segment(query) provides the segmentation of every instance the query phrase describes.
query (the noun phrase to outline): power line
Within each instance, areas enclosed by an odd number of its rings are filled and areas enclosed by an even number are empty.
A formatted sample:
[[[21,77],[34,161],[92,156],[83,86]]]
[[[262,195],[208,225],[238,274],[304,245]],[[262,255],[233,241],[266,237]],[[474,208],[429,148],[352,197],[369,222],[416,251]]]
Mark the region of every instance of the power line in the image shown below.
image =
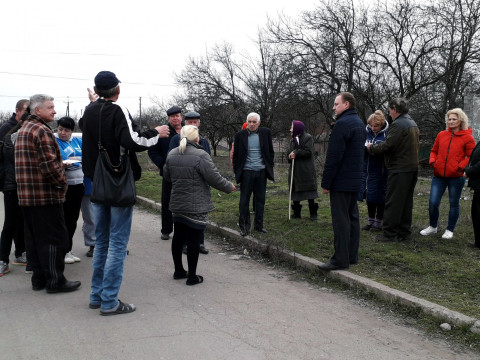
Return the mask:
[[[62,96],[55,97],[56,101],[57,100],[70,98],[71,99],[86,99],[89,97],[85,96]],[[15,98],[29,97],[31,95],[1,95],[0,93],[0,97]],[[136,99],[139,97],[137,96],[123,96],[122,94],[121,98],[124,99]]]
[[[72,55],[93,56],[99,56],[114,57],[118,57],[122,56],[122,54],[118,54],[96,53],[88,53],[72,52],[68,52],[42,51],[37,51],[34,53],[39,54],[61,55]],[[4,52],[15,53],[30,53],[30,51],[23,50],[19,50],[3,49],[0,48],[0,51]]]
[[[0,71],[0,74],[14,75],[27,76],[33,77],[52,78],[64,80],[70,80],[87,81],[91,81],[91,79],[82,78],[66,77],[57,76],[49,75],[31,74],[25,73],[16,73],[10,72]],[[161,84],[151,83],[129,82],[122,82],[123,84],[134,85],[148,85],[166,87],[172,86],[176,86],[177,85],[171,84]]]

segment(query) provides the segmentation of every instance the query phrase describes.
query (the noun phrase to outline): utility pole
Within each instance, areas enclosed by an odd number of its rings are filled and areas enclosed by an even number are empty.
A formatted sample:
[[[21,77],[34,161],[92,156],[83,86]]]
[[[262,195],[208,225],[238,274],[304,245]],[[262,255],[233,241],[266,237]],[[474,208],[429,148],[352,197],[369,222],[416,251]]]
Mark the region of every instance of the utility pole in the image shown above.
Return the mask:
[[[140,131],[142,131],[141,116],[142,116],[141,112],[142,108],[141,103],[142,98],[140,96],[139,99],[139,121]]]
[[[66,116],[69,117],[69,106],[70,102],[69,100],[69,96],[67,96],[67,103],[66,101],[67,105],[66,112]]]

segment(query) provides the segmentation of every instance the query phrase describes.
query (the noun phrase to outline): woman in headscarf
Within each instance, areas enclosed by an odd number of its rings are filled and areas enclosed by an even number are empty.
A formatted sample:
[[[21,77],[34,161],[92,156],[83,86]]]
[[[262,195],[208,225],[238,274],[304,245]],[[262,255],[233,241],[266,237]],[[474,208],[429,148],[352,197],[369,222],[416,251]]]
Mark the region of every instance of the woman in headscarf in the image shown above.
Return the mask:
[[[288,160],[290,164],[288,179],[289,185],[292,190],[291,195],[293,214],[292,218],[301,218],[301,213],[302,205],[299,203],[303,200],[308,200],[310,215],[310,220],[317,220],[317,216],[318,205],[314,199],[318,197],[317,184],[317,175],[315,165],[313,136],[305,132],[305,125],[302,121],[293,120],[290,130],[292,137],[289,150]],[[291,175],[293,167],[293,184],[291,184]]]

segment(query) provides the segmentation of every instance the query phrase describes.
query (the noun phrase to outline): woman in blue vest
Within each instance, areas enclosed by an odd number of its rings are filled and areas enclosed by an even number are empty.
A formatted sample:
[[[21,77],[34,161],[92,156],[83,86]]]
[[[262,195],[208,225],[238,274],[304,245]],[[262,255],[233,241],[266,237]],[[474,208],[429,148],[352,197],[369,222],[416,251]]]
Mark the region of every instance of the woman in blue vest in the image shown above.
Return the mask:
[[[58,138],[56,139],[59,146],[63,161],[64,161],[68,187],[63,206],[65,221],[69,236],[69,242],[65,259],[65,264],[72,264],[81,260],[72,253],[73,241],[73,236],[75,232],[80,212],[81,204],[85,189],[83,182],[84,177],[81,160],[82,156],[82,138],[72,136],[75,125],[75,121],[69,117],[64,117],[57,121],[57,132]]]

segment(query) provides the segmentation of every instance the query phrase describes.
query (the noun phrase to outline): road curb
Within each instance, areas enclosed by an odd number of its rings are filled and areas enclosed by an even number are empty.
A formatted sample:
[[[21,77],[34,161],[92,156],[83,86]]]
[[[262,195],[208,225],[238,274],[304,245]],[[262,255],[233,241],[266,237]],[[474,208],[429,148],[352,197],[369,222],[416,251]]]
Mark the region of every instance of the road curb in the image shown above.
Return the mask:
[[[471,332],[476,332],[479,324],[479,320],[449,309],[445,307],[389,287],[374,281],[342,269],[341,271],[330,271],[324,275],[338,280],[353,287],[359,287],[373,293],[380,298],[387,301],[399,303],[403,305],[421,309],[425,313],[459,326],[470,326]],[[207,228],[223,236],[229,237],[256,249],[257,250],[278,257],[306,270],[318,272],[317,266],[323,264],[319,261],[288,250],[268,245],[251,236],[242,237],[238,231],[209,222]],[[161,204],[137,195],[137,203],[157,211],[161,211]]]

